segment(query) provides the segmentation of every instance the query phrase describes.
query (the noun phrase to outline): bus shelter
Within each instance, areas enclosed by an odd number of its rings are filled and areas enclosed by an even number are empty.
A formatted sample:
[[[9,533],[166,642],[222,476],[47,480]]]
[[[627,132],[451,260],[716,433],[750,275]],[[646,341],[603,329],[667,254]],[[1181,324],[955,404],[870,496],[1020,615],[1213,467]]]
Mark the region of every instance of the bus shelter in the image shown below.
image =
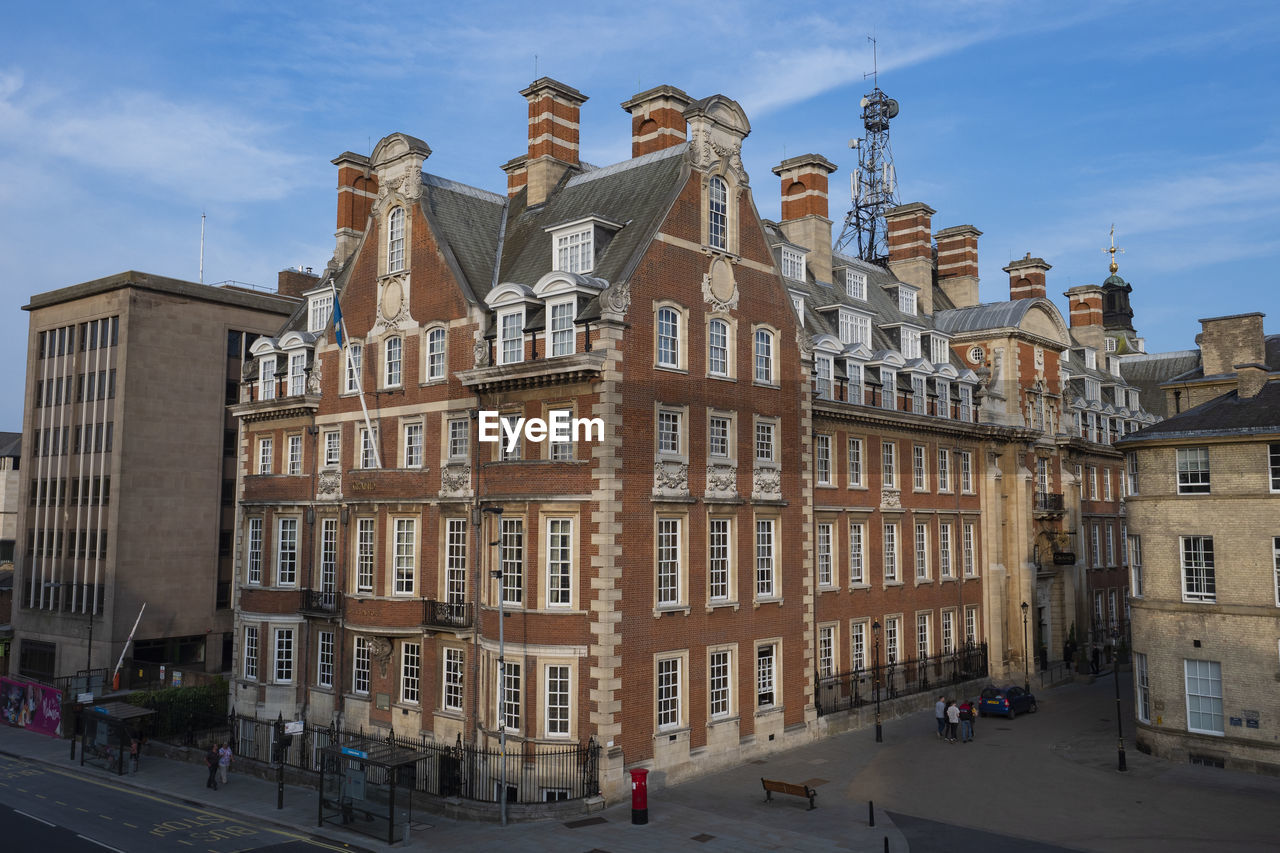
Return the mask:
[[[432,756],[431,751],[375,740],[354,739],[327,747],[322,752],[318,815],[318,827],[330,822],[392,844],[408,840],[412,792],[415,788],[417,763]]]
[[[154,710],[119,702],[106,702],[85,707],[81,717],[81,765],[90,764],[120,775],[135,770],[140,739],[140,726],[146,717],[154,715]]]

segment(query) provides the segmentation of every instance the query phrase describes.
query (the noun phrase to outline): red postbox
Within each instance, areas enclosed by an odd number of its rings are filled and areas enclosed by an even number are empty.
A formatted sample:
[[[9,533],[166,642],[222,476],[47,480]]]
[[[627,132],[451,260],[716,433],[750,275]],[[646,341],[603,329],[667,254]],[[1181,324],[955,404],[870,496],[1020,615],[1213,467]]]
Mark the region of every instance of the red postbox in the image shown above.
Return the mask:
[[[630,769],[632,793],[632,824],[637,825],[648,824],[647,793],[647,769]]]

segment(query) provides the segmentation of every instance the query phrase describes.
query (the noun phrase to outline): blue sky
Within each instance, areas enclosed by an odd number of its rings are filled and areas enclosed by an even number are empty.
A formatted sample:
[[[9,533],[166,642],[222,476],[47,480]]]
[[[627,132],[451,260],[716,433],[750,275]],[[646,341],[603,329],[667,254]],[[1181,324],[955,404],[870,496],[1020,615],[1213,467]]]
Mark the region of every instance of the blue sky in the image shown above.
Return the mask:
[[[934,228],[971,223],[984,232],[979,245],[983,301],[1008,298],[1004,265],[1028,252],[1050,262],[1049,295],[1106,278],[1108,229],[1115,222],[1122,274],[1134,287],[1135,323],[1151,351],[1191,348],[1200,317],[1261,310],[1276,333],[1280,308],[1280,7],[1267,2],[983,2],[959,0],[846,3],[771,2],[538,4],[399,2],[220,3],[122,2],[19,4],[8,10],[0,40],[0,343],[0,430],[19,430],[28,315],[20,309],[33,294],[131,269],[197,280],[201,211],[207,212],[205,282],[235,280],[270,286],[285,266],[323,267],[333,252],[336,172],[329,160],[345,150],[367,153],[381,136],[403,130],[433,147],[427,171],[502,193],[506,183],[500,165],[526,148],[526,105],[518,92],[539,75],[552,76],[590,96],[582,111],[582,159],[603,166],[629,156],[629,118],[617,105],[639,91],[667,82],[699,98],[720,92],[741,102],[754,128],[742,152],[762,216],[778,217],[780,188],[770,168],[786,157],[816,151],[842,167],[832,178],[832,218],[839,222],[847,205],[849,138],[861,135],[857,101],[870,87],[870,33],[878,37],[880,86],[902,106],[891,132],[901,198],[935,207]]]

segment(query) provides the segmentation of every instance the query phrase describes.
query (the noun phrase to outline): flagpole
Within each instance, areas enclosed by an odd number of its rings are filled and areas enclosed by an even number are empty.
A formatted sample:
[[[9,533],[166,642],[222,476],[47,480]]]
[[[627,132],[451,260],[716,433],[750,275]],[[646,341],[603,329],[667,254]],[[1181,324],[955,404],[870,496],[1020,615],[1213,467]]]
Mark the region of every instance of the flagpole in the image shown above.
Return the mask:
[[[363,368],[363,356],[360,370],[352,370],[360,402],[367,434],[369,438],[376,468],[381,468],[380,455],[372,427],[363,390],[361,376]],[[349,354],[346,349],[346,342],[349,337],[345,321],[341,314],[336,285],[331,282],[331,287],[333,291],[335,327],[338,331],[338,345],[343,356],[344,376],[346,369],[350,369]],[[363,451],[363,445],[359,451],[362,457]]]

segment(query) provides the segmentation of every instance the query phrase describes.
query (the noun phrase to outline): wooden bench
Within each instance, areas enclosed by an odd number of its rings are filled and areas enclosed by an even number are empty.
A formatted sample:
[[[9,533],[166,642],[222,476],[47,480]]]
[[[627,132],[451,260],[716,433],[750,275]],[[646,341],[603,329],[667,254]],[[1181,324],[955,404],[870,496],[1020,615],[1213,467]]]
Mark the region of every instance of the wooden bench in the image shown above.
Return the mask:
[[[809,810],[815,809],[816,791],[806,785],[790,783],[774,780],[769,780],[762,777],[761,781],[766,794],[766,802],[772,802],[772,793],[786,794],[809,799]]]

